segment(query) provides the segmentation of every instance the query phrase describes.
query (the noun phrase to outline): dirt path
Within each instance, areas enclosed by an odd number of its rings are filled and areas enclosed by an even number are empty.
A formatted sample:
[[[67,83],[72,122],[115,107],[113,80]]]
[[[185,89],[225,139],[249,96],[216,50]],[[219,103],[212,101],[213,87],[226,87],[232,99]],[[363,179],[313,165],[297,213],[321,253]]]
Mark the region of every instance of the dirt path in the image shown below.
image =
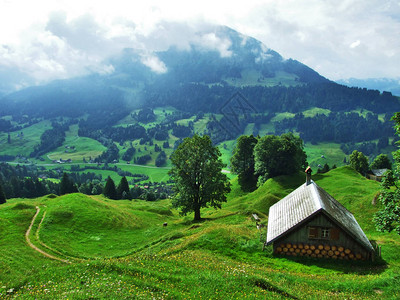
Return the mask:
[[[40,249],[33,244],[30,239],[30,233],[33,225],[40,211],[40,209],[37,205],[36,207],[37,211],[33,218],[29,227],[25,235],[26,240],[29,246],[36,251],[49,258],[60,261],[66,263],[70,263],[69,261],[56,257]]]

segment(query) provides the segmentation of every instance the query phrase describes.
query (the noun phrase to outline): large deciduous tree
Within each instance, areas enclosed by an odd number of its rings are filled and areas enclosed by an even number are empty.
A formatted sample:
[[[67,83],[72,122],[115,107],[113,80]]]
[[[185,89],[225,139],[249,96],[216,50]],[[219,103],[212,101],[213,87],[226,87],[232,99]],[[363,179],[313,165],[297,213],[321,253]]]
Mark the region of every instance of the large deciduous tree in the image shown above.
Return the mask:
[[[392,169],[392,163],[389,158],[388,155],[384,154],[381,154],[376,157],[371,165],[371,169]]]
[[[395,162],[395,172],[391,171],[392,170],[387,171],[382,182],[381,186],[381,190],[380,194],[379,199],[382,204],[382,209],[376,213],[374,219],[377,230],[382,231],[386,231],[390,232],[394,230],[400,235],[400,182],[399,178],[400,172],[400,149],[398,149],[393,155]],[[392,119],[395,123],[396,134],[400,136],[400,112],[396,112]]]
[[[194,212],[194,220],[201,220],[200,208],[208,207],[221,208],[221,204],[226,201],[226,195],[230,190],[230,184],[228,178],[222,171],[224,165],[219,158],[221,154],[217,147],[214,147],[209,136],[202,136],[194,135],[193,137],[184,139],[184,140],[173,153],[170,158],[173,166],[169,173],[174,183],[174,190],[175,194],[172,202],[173,206],[181,208],[181,214],[185,215],[190,212]]]
[[[292,174],[306,168],[307,165],[306,160],[307,157],[304,148],[303,142],[299,137],[295,136],[291,133],[285,133],[280,136],[270,135],[265,136],[260,139],[254,149],[255,165],[255,173],[259,175],[258,182],[259,185],[265,182],[269,178],[275,177],[281,175],[285,175]]]
[[[356,150],[354,150],[350,156],[349,159],[349,163],[351,167],[361,174],[365,176],[369,168],[368,158],[361,152]]]
[[[257,181],[257,177],[254,173],[255,169],[254,148],[258,140],[253,135],[247,136],[242,134],[237,140],[236,146],[233,152],[233,155],[230,160],[232,172],[238,174],[238,182],[242,189],[246,191],[253,191],[256,187]]]

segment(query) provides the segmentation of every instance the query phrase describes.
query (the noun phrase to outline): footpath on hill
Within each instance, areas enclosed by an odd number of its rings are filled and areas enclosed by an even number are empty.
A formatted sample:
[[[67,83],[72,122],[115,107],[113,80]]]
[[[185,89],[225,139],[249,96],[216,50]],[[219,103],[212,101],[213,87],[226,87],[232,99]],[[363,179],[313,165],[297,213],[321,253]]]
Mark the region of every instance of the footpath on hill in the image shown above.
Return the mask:
[[[44,251],[33,244],[30,239],[30,234],[33,224],[34,224],[37,217],[40,212],[40,209],[37,205],[36,208],[36,212],[26,233],[25,236],[26,241],[31,248],[45,256],[52,259],[60,261],[66,263],[70,263],[69,261],[52,255]]]

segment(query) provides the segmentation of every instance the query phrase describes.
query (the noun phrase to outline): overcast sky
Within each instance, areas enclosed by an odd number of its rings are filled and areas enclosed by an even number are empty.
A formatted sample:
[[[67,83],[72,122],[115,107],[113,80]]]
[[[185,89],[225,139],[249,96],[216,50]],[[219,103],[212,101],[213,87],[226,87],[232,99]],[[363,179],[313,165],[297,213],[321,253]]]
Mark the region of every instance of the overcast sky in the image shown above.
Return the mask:
[[[164,66],[151,53],[158,50],[163,50],[172,45],[184,48],[191,39],[194,32],[207,29],[208,24],[226,25],[242,33],[256,38],[286,58],[292,58],[300,61],[331,80],[353,77],[357,78],[400,77],[400,0],[321,0],[207,1],[157,1],[115,0],[111,1],[61,0],[0,0],[0,70],[11,70],[17,74],[28,74],[39,83],[58,78],[66,78],[93,72],[105,73],[114,71],[112,66],[105,64],[104,59],[127,47],[139,49],[145,54],[144,62],[162,73]],[[217,40],[210,38],[200,41],[214,43],[216,47],[225,47],[221,52],[230,50]]]

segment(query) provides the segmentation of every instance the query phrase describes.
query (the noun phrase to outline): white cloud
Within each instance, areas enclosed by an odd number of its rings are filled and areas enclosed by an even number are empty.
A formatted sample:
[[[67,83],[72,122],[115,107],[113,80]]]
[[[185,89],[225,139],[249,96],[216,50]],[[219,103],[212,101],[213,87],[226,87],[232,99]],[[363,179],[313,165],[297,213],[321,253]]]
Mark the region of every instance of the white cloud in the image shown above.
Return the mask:
[[[167,68],[163,62],[159,60],[160,59],[156,56],[152,55],[147,55],[142,57],[141,62],[148,67],[154,72],[160,74],[167,72]]]
[[[13,67],[34,77],[38,82],[80,75],[89,72],[112,72],[112,68],[103,62],[105,58],[127,47],[138,49],[142,53],[166,50],[171,44],[181,49],[190,49],[191,44],[218,51],[223,58],[232,55],[230,41],[217,35],[208,24],[226,25],[247,35],[253,36],[286,58],[294,58],[308,65],[330,79],[353,77],[363,78],[378,77],[399,77],[400,63],[400,3],[396,0],[343,0],[333,1],[307,0],[257,0],[249,2],[219,1],[145,1],[116,0],[109,2],[90,0],[39,0],[35,1],[17,0],[0,0],[0,53],[0,66]],[[158,72],[166,72],[166,67],[156,56],[146,54],[143,59],[149,67]]]
[[[232,51],[228,49],[230,48],[232,43],[229,39],[225,38],[220,38],[213,32],[210,33],[206,33],[199,36],[195,41],[195,43],[208,50],[217,50],[220,54],[221,57],[229,57],[232,55]]]
[[[350,48],[354,48],[358,47],[361,43],[360,40],[358,40],[350,44]]]

